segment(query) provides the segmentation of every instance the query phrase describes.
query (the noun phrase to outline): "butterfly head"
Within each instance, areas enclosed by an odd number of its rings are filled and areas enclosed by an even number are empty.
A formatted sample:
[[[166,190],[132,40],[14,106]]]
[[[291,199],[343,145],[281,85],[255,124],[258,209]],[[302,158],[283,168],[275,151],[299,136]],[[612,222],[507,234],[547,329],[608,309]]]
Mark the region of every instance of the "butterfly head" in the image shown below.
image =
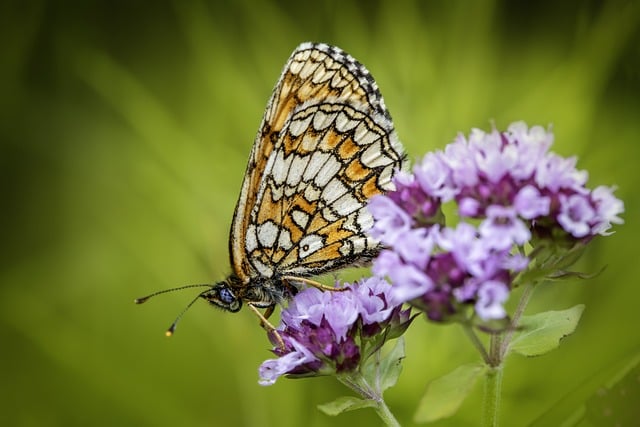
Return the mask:
[[[199,296],[211,304],[215,306],[231,312],[238,312],[242,306],[242,300],[235,294],[230,285],[228,280],[220,282],[213,285],[207,290],[201,293]]]

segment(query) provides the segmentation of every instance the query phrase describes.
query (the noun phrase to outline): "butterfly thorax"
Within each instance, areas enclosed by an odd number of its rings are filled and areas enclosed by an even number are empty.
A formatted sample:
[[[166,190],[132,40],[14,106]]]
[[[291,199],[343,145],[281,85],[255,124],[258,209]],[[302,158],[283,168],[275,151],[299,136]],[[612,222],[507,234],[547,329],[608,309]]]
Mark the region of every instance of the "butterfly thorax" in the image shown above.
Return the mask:
[[[270,308],[287,300],[295,294],[297,289],[282,279],[277,277],[266,278],[258,276],[245,283],[235,275],[230,275],[227,279],[212,285],[211,288],[200,294],[200,297],[215,306],[231,312],[236,312],[240,310],[244,302],[258,308]]]

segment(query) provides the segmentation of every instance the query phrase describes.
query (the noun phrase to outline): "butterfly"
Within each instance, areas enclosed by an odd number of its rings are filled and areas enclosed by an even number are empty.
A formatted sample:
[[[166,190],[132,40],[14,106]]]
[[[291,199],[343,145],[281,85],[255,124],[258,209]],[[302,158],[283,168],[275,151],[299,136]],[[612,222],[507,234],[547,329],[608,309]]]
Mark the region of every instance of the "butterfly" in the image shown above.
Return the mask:
[[[405,165],[406,156],[376,83],[366,68],[343,50],[326,44],[306,42],[300,45],[291,54],[273,91],[252,148],[230,230],[229,249],[232,274],[216,284],[192,285],[209,287],[187,306],[166,333],[171,334],[182,314],[199,298],[227,311],[238,312],[244,303],[257,315],[267,330],[275,329],[267,320],[277,306],[294,296],[301,284],[327,288],[309,278],[349,266],[366,265],[380,250],[379,242],[366,234],[374,222],[366,208],[368,198],[393,189],[392,176]],[[170,290],[164,290],[135,301],[140,304],[150,297]]]

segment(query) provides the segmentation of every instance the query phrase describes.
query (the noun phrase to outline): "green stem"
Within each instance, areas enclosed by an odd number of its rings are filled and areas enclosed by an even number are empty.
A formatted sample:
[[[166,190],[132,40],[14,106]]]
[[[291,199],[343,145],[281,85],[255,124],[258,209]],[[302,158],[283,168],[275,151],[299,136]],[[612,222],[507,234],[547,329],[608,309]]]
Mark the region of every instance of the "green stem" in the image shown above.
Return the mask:
[[[491,367],[497,367],[502,365],[503,359],[500,350],[503,342],[506,337],[503,336],[503,331],[499,333],[491,333],[489,352],[489,361],[488,365]]]
[[[511,320],[510,326],[505,332],[501,333],[492,334],[490,344],[488,355],[488,362],[484,352],[483,355],[488,366],[485,376],[483,411],[482,426],[487,427],[497,427],[499,424],[499,410],[500,404],[504,362],[509,346],[520,320],[533,293],[535,287],[535,283],[528,283],[524,288],[522,295]]]
[[[391,427],[400,427],[399,423],[386,404],[382,396],[382,394],[373,389],[366,380],[366,379],[359,374],[352,374],[354,375],[344,376],[338,375],[338,379],[344,384],[363,398],[363,399],[372,401],[375,404],[374,409],[386,426]]]
[[[474,333],[473,326],[468,322],[462,324],[463,330],[471,341],[474,346],[479,352],[484,360],[485,364],[490,364],[490,357],[485,347],[475,332]]]
[[[490,367],[489,366],[485,375],[484,394],[482,425],[484,427],[497,427],[499,424],[499,409],[501,397],[501,393],[503,369],[502,365]]]
[[[393,427],[400,427],[400,425],[382,398],[381,400],[377,401],[376,411],[380,418],[385,422],[386,426]]]
[[[498,355],[501,362],[506,357],[509,345],[514,333],[517,330],[518,324],[534,291],[536,283],[532,282],[525,285],[520,299],[513,316],[512,317],[510,326],[505,333],[499,348],[499,353]]]

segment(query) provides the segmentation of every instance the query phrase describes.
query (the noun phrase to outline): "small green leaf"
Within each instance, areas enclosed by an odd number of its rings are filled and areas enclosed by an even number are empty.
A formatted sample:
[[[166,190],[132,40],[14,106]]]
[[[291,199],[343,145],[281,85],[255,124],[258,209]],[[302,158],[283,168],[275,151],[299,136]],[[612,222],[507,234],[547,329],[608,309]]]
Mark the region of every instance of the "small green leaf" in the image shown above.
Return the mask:
[[[478,363],[463,365],[455,370],[430,382],[424,395],[421,400],[414,416],[414,421],[420,423],[432,422],[453,415],[458,409],[471,391],[473,386],[477,380],[487,369],[485,365]]]
[[[363,376],[368,384],[372,385],[378,393],[382,394],[384,390],[395,385],[402,370],[402,360],[405,356],[404,349],[404,341],[402,337],[396,340],[395,344],[391,350],[385,352],[387,345],[370,355],[361,370]]]
[[[594,273],[585,273],[572,271],[558,270],[552,274],[546,277],[551,280],[562,280],[574,278],[585,280],[592,279],[600,275],[606,269],[606,265],[598,271]]]
[[[318,405],[318,409],[330,416],[336,416],[344,412],[350,411],[363,408],[375,407],[375,402],[371,400],[366,400],[352,396],[344,396],[338,398],[334,401]]]
[[[380,390],[381,392],[395,385],[402,371],[402,360],[405,356],[404,345],[404,339],[402,338],[397,339],[396,343],[392,350],[382,358],[380,366],[379,378]]]
[[[576,328],[584,309],[584,305],[577,305],[569,309],[561,311],[550,311],[529,316],[523,316],[519,324],[520,330],[515,336],[510,347],[510,350],[525,356],[538,356],[546,353],[558,347],[561,339],[573,333]]]

